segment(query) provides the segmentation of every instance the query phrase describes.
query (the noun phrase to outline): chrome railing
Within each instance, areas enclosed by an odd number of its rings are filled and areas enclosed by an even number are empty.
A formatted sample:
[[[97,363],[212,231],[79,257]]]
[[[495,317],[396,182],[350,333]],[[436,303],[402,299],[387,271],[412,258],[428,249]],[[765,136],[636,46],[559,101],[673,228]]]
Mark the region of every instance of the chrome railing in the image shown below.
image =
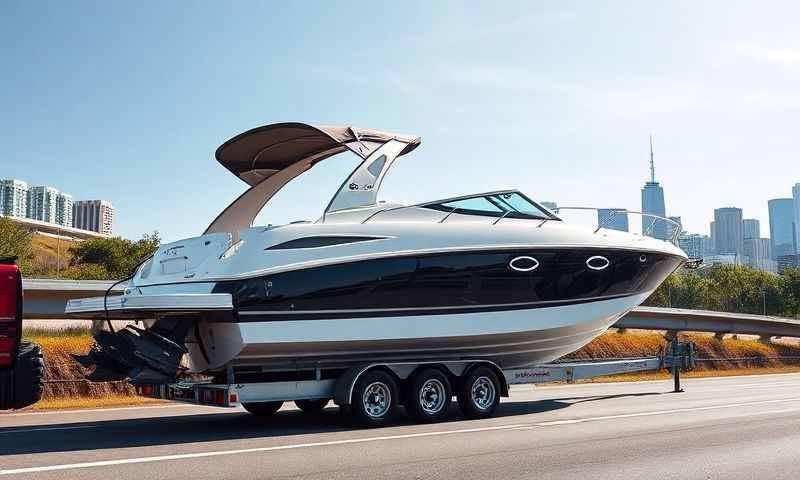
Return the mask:
[[[671,242],[676,245],[682,229],[681,224],[668,218],[653,214],[623,209],[603,209],[595,207],[557,207],[553,213],[560,213],[565,210],[576,211],[594,211],[599,213],[600,210],[609,210],[609,214],[607,218],[600,220],[598,215],[597,225],[594,229],[594,233],[598,233],[601,229],[612,230],[619,230],[608,227],[617,215],[637,215],[644,219],[652,219],[647,226],[642,232],[642,237],[647,236]],[[666,231],[664,233],[664,238],[658,238],[655,225],[659,222],[664,222]],[[627,232],[636,235],[639,233],[633,232]]]

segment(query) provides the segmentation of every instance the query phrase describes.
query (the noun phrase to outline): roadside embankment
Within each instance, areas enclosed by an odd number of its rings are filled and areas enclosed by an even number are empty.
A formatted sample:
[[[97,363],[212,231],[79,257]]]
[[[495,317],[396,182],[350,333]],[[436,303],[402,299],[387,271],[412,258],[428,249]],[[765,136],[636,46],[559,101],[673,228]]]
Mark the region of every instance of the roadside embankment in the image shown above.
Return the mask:
[[[33,408],[73,408],[136,404],[157,401],[136,396],[133,388],[125,382],[93,383],[84,380],[85,373],[82,367],[71,358],[70,354],[86,354],[94,341],[87,329],[78,327],[57,329],[36,327],[24,329],[24,337],[43,346],[46,366],[44,398]],[[800,371],[800,345],[766,342],[729,338],[722,340],[703,334],[682,335],[680,339],[694,342],[697,348],[697,367],[687,376],[713,376],[764,373],[778,373]],[[573,359],[598,359],[651,356],[658,355],[667,344],[663,336],[656,333],[609,333],[602,335],[569,357]],[[644,380],[666,378],[670,375],[666,372],[653,373],[636,373],[598,379],[594,381]]]
[[[94,340],[86,328],[65,328],[61,329],[45,328],[25,328],[23,334],[25,338],[41,345],[44,353],[45,361],[45,385],[42,400],[32,408],[78,408],[92,406],[111,406],[137,404],[154,401],[134,395],[134,389],[126,382],[95,383],[86,381],[83,368],[69,354],[87,354]]]

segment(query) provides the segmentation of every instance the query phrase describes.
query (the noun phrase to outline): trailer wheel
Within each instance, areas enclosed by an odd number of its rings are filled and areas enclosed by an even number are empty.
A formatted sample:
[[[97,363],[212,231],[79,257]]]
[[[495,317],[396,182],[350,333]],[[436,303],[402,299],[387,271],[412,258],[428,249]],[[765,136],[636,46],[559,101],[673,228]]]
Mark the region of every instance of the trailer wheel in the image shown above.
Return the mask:
[[[397,384],[391,375],[383,371],[373,370],[363,374],[354,387],[350,406],[346,411],[351,415],[353,420],[361,425],[373,427],[384,426],[390,423],[396,411],[398,396]]]
[[[462,412],[467,418],[486,418],[492,415],[498,406],[501,392],[501,385],[497,376],[494,371],[487,367],[480,366],[471,370],[464,379],[457,396],[459,405]]]
[[[0,373],[0,409],[20,409],[36,403],[41,399],[43,391],[44,369],[44,361],[41,347],[34,343],[25,341],[20,343],[19,349],[14,368]]]
[[[440,421],[447,415],[452,396],[452,390],[448,377],[437,369],[425,369],[414,375],[409,381],[405,404],[406,410],[416,420],[423,423],[428,423]]]
[[[264,402],[242,403],[242,405],[245,409],[245,410],[254,415],[261,417],[268,417],[274,414],[281,408],[283,401],[276,401],[272,402]]]
[[[304,413],[314,415],[321,413],[322,411],[329,402],[329,399],[315,399],[311,400],[295,400],[294,402],[297,407]]]

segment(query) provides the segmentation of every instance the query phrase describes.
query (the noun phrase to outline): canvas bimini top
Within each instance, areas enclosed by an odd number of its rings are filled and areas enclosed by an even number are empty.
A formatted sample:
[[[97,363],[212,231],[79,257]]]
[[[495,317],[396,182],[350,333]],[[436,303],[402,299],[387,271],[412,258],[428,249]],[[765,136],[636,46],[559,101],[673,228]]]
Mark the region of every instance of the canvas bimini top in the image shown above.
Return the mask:
[[[415,149],[422,142],[419,136],[397,134],[348,126],[317,126],[300,123],[278,123],[252,129],[234,137],[220,146],[215,153],[218,162],[252,187],[227,207],[208,227],[204,233],[233,232],[251,226],[258,213],[274,194],[289,182],[324,159],[350,149],[363,160],[345,181],[328,206],[326,212],[374,204],[384,175],[396,158]]]

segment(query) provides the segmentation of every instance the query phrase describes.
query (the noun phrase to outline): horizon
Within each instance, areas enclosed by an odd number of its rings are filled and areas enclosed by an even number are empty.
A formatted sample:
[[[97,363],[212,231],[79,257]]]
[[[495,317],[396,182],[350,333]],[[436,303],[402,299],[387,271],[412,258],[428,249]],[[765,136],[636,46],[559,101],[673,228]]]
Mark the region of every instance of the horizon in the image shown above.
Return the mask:
[[[800,142],[793,130],[800,108],[795,86],[800,77],[800,48],[791,19],[800,7],[788,2],[767,9],[744,2],[588,5],[571,2],[533,6],[523,2],[490,12],[453,2],[425,5],[425,14],[407,22],[408,7],[384,3],[365,11],[356,4],[313,3],[314,9],[276,3],[242,3],[236,11],[205,1],[184,9],[181,4],[132,6],[80,1],[71,5],[12,3],[1,21],[0,38],[9,74],[0,79],[0,102],[10,114],[0,121],[0,138],[5,148],[0,176],[54,187],[79,199],[108,199],[115,207],[114,234],[133,239],[157,229],[166,242],[200,234],[224,207],[245,190],[245,185],[218,165],[212,155],[218,145],[249,128],[284,121],[348,125],[422,135],[421,147],[395,165],[379,198],[408,204],[465,194],[516,187],[538,202],[640,210],[640,191],[649,177],[649,137],[652,133],[657,180],[665,192],[666,216],[680,216],[686,232],[708,235],[714,209],[729,205],[743,209],[743,217],[759,219],[762,237],[769,238],[768,200],[791,197],[792,186],[800,181],[797,158]],[[279,192],[259,215],[258,224],[317,219],[335,190],[357,162],[354,156],[340,155],[315,167]],[[348,29],[325,20],[332,15],[358,20],[359,28]],[[653,16],[662,19],[656,24],[631,20]]]

